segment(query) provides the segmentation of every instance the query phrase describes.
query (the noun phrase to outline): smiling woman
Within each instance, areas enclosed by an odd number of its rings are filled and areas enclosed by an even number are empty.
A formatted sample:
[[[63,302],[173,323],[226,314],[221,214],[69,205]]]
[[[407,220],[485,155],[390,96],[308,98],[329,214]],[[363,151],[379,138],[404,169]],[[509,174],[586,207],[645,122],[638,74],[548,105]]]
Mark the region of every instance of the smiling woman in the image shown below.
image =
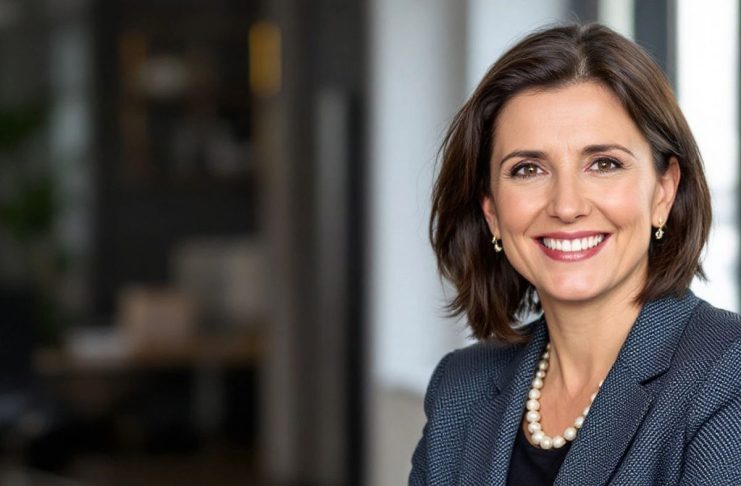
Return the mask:
[[[687,290],[692,279],[703,274],[699,259],[710,228],[710,199],[697,146],[663,73],[640,47],[600,24],[559,26],[531,34],[496,61],[454,120],[442,148],[442,165],[434,188],[430,235],[441,273],[457,290],[448,307],[452,314],[465,314],[478,344],[447,354],[433,374],[425,402],[428,421],[413,458],[410,484],[487,484],[506,485],[571,484],[739,484],[741,477],[741,378],[731,371],[741,367],[741,322],[736,315],[713,308]],[[528,324],[518,323],[520,318],[542,311],[542,317]]]
[[[489,190],[482,200],[483,211],[491,233],[501,239],[508,261],[537,291],[542,306],[551,305],[553,301],[581,303],[581,313],[589,306],[607,310],[611,301],[629,301],[639,294],[646,280],[651,227],[667,219],[680,177],[676,158],[672,157],[665,173],[658,175],[653,163],[650,145],[617,98],[609,89],[596,82],[582,82],[548,90],[529,90],[516,95],[505,104],[498,116],[490,163],[491,182]],[[516,147],[533,147],[523,151]]]

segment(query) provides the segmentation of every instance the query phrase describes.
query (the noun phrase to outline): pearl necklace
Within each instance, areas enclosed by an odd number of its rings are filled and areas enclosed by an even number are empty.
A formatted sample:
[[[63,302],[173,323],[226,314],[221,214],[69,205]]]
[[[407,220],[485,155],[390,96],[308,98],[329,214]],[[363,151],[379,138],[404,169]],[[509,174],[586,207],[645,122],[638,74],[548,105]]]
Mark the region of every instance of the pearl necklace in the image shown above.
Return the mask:
[[[536,443],[543,449],[560,448],[564,446],[567,441],[572,441],[575,439],[577,432],[582,426],[593,402],[604,380],[600,381],[598,387],[598,391],[592,394],[590,400],[590,404],[584,408],[583,413],[576,418],[573,426],[566,428],[562,434],[554,437],[550,437],[543,432],[541,423],[540,404],[539,400],[541,395],[541,391],[549,364],[550,351],[551,345],[548,343],[539,363],[537,371],[530,390],[528,394],[526,420],[528,424],[527,428],[531,435],[532,442]]]

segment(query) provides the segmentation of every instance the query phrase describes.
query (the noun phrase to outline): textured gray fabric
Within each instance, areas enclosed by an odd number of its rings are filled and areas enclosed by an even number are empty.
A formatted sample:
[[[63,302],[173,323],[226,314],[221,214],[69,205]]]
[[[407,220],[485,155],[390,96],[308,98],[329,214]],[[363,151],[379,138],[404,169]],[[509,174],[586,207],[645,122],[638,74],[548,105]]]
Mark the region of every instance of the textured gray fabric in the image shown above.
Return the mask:
[[[622,485],[741,485],[741,321],[738,315],[714,308],[688,291],[682,298],[668,297],[647,303],[642,310],[592,406],[586,422],[572,445],[554,484],[579,486]],[[504,485],[515,438],[536,364],[548,338],[545,322],[541,319],[530,325],[532,337],[524,347],[483,342],[448,354],[437,367],[430,382],[425,400],[426,425],[413,457],[409,484],[417,485]]]

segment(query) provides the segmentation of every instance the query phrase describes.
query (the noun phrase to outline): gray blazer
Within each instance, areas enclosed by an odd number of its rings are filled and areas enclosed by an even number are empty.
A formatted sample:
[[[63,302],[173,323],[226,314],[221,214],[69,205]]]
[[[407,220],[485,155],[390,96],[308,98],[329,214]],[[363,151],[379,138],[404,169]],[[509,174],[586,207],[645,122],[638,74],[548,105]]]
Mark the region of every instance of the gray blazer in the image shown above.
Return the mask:
[[[554,484],[592,486],[609,485],[741,485],[741,321],[738,315],[715,308],[688,292],[680,299],[669,297],[647,303],[640,313],[590,410],[589,415],[567,455]],[[425,399],[426,427],[412,458],[411,485],[505,485],[512,449],[535,368],[548,338],[543,318],[530,325],[532,336],[527,345],[501,345],[483,342],[453,352],[444,357],[433,373]]]

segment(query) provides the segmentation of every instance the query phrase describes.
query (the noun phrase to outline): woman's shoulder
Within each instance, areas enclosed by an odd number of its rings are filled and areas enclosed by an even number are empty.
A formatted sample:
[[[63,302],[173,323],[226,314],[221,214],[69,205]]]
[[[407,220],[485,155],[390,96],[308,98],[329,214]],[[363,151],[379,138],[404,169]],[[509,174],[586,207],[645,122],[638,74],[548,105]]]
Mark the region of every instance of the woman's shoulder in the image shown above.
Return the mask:
[[[703,437],[703,430],[710,430],[718,424],[725,426],[731,424],[735,427],[741,426],[741,421],[738,417],[741,412],[741,376],[738,372],[741,367],[741,316],[737,313],[717,308],[701,299],[689,319],[682,337],[677,347],[670,376],[675,384],[682,384],[679,388],[687,390],[691,397],[687,415],[686,437],[689,441],[696,436]]]
[[[735,371],[741,368],[741,316],[736,313],[718,308],[703,300],[698,298],[675,348],[669,372],[675,379],[684,381],[687,386],[694,388],[719,379],[728,387],[741,388],[741,375]]]
[[[410,478],[410,484],[427,484],[425,477],[432,474],[437,475],[442,483],[448,484],[453,482],[462,461],[467,437],[471,422],[471,414],[479,404],[484,403],[495,389],[500,374],[508,370],[524,349],[523,345],[506,344],[490,341],[480,341],[474,344],[451,352],[444,356],[435,369],[429,383],[424,403],[424,409],[427,420],[422,437],[412,458],[413,468]]]
[[[470,377],[475,381],[483,380],[488,381],[499,374],[502,369],[506,368],[525,346],[521,344],[512,344],[486,340],[477,342],[468,346],[454,351],[449,354],[448,361],[446,365],[448,375],[456,377]]]
[[[708,363],[719,359],[733,348],[741,345],[741,315],[733,312],[715,307],[702,299],[698,299],[698,303],[695,307],[688,321],[678,347],[679,356],[684,359],[697,360]]]
[[[526,345],[502,343],[497,341],[482,340],[470,345],[450,352],[439,362],[433,374],[429,384],[426,399],[426,407],[432,407],[437,403],[445,403],[450,406],[451,399],[459,404],[472,403],[483,397],[492,393],[497,379],[504,370],[508,369],[511,364],[523,350]]]

